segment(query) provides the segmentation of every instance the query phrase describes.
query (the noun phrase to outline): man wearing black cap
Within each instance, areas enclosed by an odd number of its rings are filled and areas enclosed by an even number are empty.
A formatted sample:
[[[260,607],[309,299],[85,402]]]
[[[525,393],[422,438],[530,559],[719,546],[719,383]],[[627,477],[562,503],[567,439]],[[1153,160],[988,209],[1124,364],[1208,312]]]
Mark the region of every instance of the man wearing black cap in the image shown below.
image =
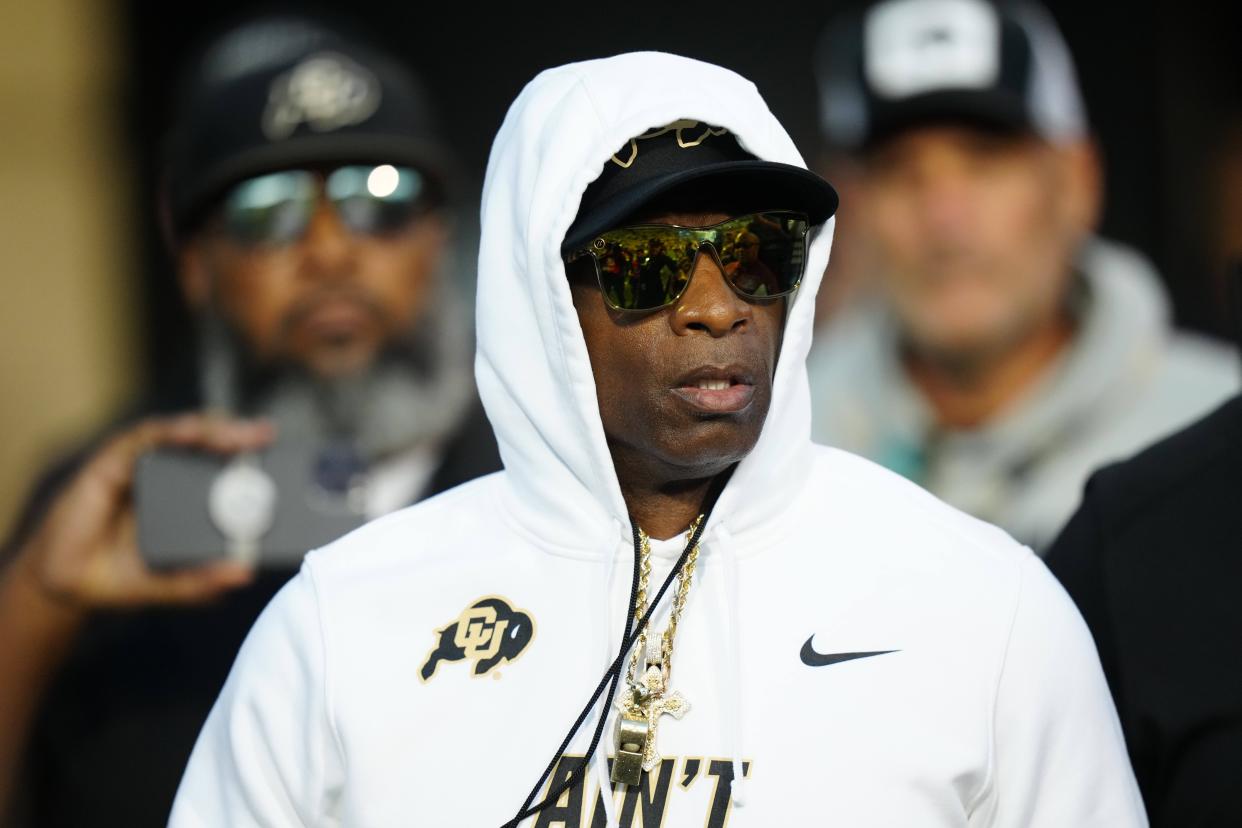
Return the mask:
[[[1210,409],[1237,388],[1237,362],[1225,348],[1172,331],[1168,301],[1153,268],[1134,251],[1091,236],[1097,219],[1100,173],[1068,50],[1047,12],[1031,3],[976,0],[886,0],[835,22],[824,35],[818,58],[822,124],[827,142],[855,175],[841,229],[849,259],[840,258],[837,275],[862,282],[861,296],[825,326],[808,364],[815,396],[815,438],[867,456],[909,477],[959,508],[1003,527],[1039,551],[1045,548],[1072,511],[1089,471]]]
[[[247,627],[291,571],[227,561],[171,571],[149,568],[135,543],[133,491],[137,457],[153,448],[190,447],[225,453],[262,449],[273,439],[302,453],[316,480],[276,479],[278,493],[288,501],[312,495],[347,504],[360,523],[499,467],[495,446],[470,383],[468,319],[452,285],[440,282],[449,234],[452,165],[416,80],[389,56],[307,18],[279,17],[247,22],[214,41],[195,64],[178,96],[179,114],[168,148],[162,211],[185,296],[199,325],[197,396],[146,406],[143,415],[196,408],[208,412],[132,424],[46,482],[7,545],[0,594],[0,814],[20,754],[23,774],[14,795],[22,820],[38,826],[162,825],[188,752]],[[204,495],[170,478],[170,503]],[[24,756],[19,748],[37,715]]]
[[[906,481],[862,459],[809,442],[810,404],[804,364],[838,197],[829,184],[808,172],[791,140],[748,80],[715,66],[663,53],[633,53],[549,69],[529,83],[509,110],[493,146],[484,187],[477,313],[479,391],[501,447],[505,469],[374,523],[311,555],[256,623],[194,749],[170,819],[173,828],[212,826],[392,825],[653,828],[801,825],[1048,828],[1143,825],[1141,807],[1098,661],[1082,621],[1041,562],[997,530],[946,507]],[[691,252],[685,280],[641,268],[642,257],[657,249]],[[751,235],[768,279],[741,265]]]

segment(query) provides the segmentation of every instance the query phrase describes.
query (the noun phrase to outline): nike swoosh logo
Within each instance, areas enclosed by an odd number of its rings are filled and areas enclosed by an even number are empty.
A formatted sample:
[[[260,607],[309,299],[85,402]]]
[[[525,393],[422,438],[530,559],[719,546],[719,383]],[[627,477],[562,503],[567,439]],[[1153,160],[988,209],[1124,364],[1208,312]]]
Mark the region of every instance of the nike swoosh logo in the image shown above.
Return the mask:
[[[897,650],[838,653],[825,654],[817,652],[813,646],[813,634],[804,644],[801,650],[800,656],[803,663],[812,667],[821,667],[858,659],[898,652]]]

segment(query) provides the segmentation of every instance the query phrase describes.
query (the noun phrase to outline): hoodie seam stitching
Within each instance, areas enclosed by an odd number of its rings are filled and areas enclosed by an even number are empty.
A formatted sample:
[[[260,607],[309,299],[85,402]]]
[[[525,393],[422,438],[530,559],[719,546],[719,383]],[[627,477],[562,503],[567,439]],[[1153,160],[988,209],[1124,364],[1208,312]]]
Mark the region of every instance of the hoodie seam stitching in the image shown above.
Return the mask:
[[[556,544],[540,536],[524,524],[518,517],[514,508],[502,494],[502,490],[498,489],[492,496],[503,521],[516,533],[534,547],[539,552],[563,558],[599,563],[607,560],[608,555],[575,549]]]
[[[1002,684],[1022,602],[1025,580],[1026,561],[1022,560],[1017,567],[1017,579],[1016,592],[1007,627],[1006,637],[994,678],[994,685],[989,704],[988,729],[988,758],[986,775],[974,797],[970,800],[969,811],[972,813],[978,808],[989,793],[996,792],[996,718]]]
[[[329,665],[329,650],[327,628],[322,596],[312,561],[307,559],[304,565],[314,602],[316,627],[319,639],[320,656],[323,664],[322,691],[324,695],[324,716],[332,742],[340,762],[343,776],[347,776],[344,745],[337,724],[333,715],[334,705],[334,696]]]
[[[591,107],[592,112],[595,116],[599,127],[603,129],[605,122],[584,77],[579,72],[574,72],[573,75],[577,84],[581,89]]]
[[[606,131],[606,123],[586,81],[583,75],[575,71],[573,75],[577,86],[581,91],[590,108],[596,120],[596,124],[602,133]],[[566,343],[563,337],[558,336],[555,344],[562,375],[570,379],[570,388],[574,389],[578,384],[573,381],[573,375],[569,369]],[[592,472],[596,479],[597,484],[604,484],[603,488],[608,488],[607,481],[599,473],[600,465],[593,464]],[[583,421],[583,425],[588,432],[591,430],[591,424]],[[546,255],[547,250],[541,250],[541,256]],[[558,240],[556,249],[560,249],[560,241]],[[579,194],[579,207],[582,194]],[[592,384],[594,384],[594,378],[592,373]],[[598,401],[595,408],[598,409]]]
[[[567,351],[561,321],[561,315],[555,301],[556,291],[546,278],[541,283],[545,294],[544,298],[550,308],[558,335],[552,341],[553,352],[548,353],[549,362],[554,362],[560,370],[560,375],[569,379],[568,388],[573,396],[577,396],[573,374],[569,369]],[[576,87],[580,89],[597,121],[598,126],[602,129],[603,123],[597,106],[582,75],[575,71],[570,73]],[[549,263],[547,245],[541,242],[536,246],[540,270],[546,273],[552,268],[548,266],[559,259],[559,254]],[[525,527],[521,527],[525,533],[540,545],[544,543],[543,539],[535,538]],[[532,189],[530,197],[532,204],[538,191],[537,187]],[[530,215],[533,211],[528,203],[526,214]],[[589,431],[588,423],[581,423]],[[559,241],[556,246],[559,252]]]

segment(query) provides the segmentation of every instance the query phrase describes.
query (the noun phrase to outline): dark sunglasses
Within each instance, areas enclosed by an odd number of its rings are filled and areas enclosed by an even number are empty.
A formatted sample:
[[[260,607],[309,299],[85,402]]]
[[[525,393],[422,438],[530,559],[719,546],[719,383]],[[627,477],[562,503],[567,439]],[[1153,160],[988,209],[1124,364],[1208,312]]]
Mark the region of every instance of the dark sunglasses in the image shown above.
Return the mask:
[[[672,304],[686,291],[698,252],[706,248],[714,255],[727,281],[735,292],[748,299],[765,299],[788,295],[796,290],[803,276],[810,223],[806,215],[790,211],[765,211],[738,216],[710,227],[698,228],[654,224],[625,227],[603,232],[588,248],[567,254],[566,264],[576,269],[592,261],[606,304],[618,311],[650,311]]]
[[[429,182],[422,173],[412,168],[386,164],[341,166],[328,172],[305,170],[285,170],[250,178],[234,186],[223,199],[221,213],[223,230],[232,240],[244,246],[277,246],[294,243],[303,237],[317,208],[321,194],[332,206],[341,222],[352,232],[365,235],[381,235],[401,229],[417,215],[432,208],[436,200]]]

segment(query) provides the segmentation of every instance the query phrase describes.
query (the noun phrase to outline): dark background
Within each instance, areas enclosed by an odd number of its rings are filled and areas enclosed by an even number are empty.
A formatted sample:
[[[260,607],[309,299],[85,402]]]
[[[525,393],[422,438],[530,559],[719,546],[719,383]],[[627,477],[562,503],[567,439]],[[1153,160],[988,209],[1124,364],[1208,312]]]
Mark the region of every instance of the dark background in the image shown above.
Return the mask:
[[[1102,3],[1055,1],[1047,4],[1063,31],[1075,58],[1091,121],[1104,151],[1107,173],[1103,234],[1137,246],[1154,260],[1171,290],[1179,323],[1218,335],[1231,334],[1224,309],[1224,256],[1219,243],[1219,158],[1242,109],[1242,2]],[[470,177],[466,190],[477,198],[491,141],[513,97],[538,70],[566,62],[639,49],[672,51],[726,66],[752,79],[812,164],[818,154],[817,103],[810,56],[824,23],[847,3],[771,2],[615,3],[564,5],[393,2],[357,0],[348,4],[302,3],[300,9],[350,15],[424,77]],[[181,61],[205,35],[246,11],[279,7],[225,0],[208,5],[131,0],[125,4],[124,130],[138,174],[134,209],[142,252],[148,381],[167,387],[188,377],[190,321],[180,306],[167,257],[153,219],[160,137],[166,126],[173,83]],[[470,203],[465,220],[477,221],[477,204]]]

